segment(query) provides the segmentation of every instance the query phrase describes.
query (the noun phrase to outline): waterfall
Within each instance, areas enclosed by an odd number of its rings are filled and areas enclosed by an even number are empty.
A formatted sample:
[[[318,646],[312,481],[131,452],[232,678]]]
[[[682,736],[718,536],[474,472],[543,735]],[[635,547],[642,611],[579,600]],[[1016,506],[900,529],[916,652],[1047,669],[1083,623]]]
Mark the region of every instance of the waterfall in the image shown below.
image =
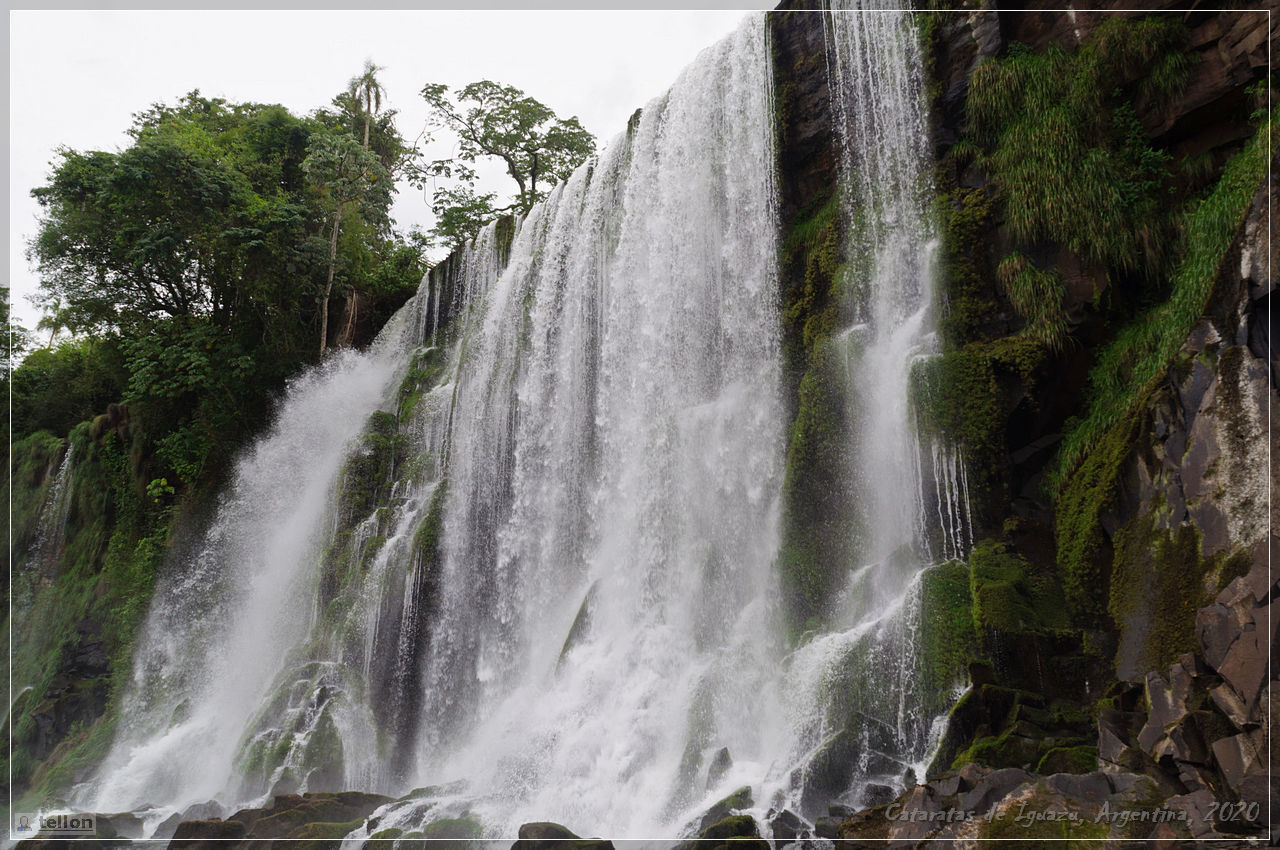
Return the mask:
[[[707,794],[707,763],[718,748],[731,747],[742,779],[766,758],[771,662],[780,655],[771,605],[784,428],[780,383],[772,87],[765,18],[758,14],[700,57],[637,121],[513,228],[492,225],[440,275],[434,275],[367,354],[343,353],[291,386],[273,432],[243,458],[202,549],[162,582],[141,639],[120,732],[97,779],[78,793],[101,811],[163,800],[170,810],[214,797],[229,807],[286,791],[352,788],[400,793],[409,787],[450,782],[488,829],[510,835],[522,820],[556,819],[620,835],[675,828]],[[413,810],[419,824],[448,804],[432,797]]]
[[[340,352],[290,385],[272,431],[243,456],[201,547],[169,563],[142,631],[114,745],[96,777],[76,790],[77,800],[101,812],[158,804],[154,818],[212,799],[229,809],[282,793],[350,789],[407,795],[380,813],[378,827],[413,832],[440,818],[474,818],[490,836],[512,836],[521,822],[550,820],[611,838],[690,834],[709,803],[750,784],[761,816],[769,806],[813,812],[874,779],[895,784],[927,755],[940,696],[920,693],[914,633],[921,621],[918,588],[940,499],[952,550],[964,547],[962,462],[915,439],[907,389],[911,360],[933,353],[930,193],[919,45],[905,11],[825,12],[849,235],[853,324],[841,335],[851,412],[849,467],[869,534],[843,591],[834,630],[787,648],[776,604],[786,426],[781,369],[772,61],[764,15],[749,16],[734,34],[707,50],[620,135],[521,220],[495,222],[432,274],[366,353]]]
[[[839,130],[843,203],[846,227],[851,324],[836,337],[845,371],[847,407],[851,430],[848,474],[854,486],[861,563],[852,565],[838,608],[838,630],[803,644],[790,660],[791,705],[794,727],[791,758],[800,766],[790,781],[796,806],[810,815],[821,813],[827,799],[839,795],[855,806],[871,802],[860,790],[871,781],[901,789],[908,768],[920,775],[940,732],[936,719],[950,695],[927,692],[922,682],[918,640],[922,629],[921,578],[936,556],[931,540],[943,535],[945,557],[960,557],[967,547],[967,491],[956,451],[932,443],[921,445],[910,404],[911,364],[938,351],[934,322],[934,259],[939,242],[930,210],[932,164],[924,90],[923,57],[911,13],[886,0],[864,0],[853,7],[836,3],[824,16],[833,109]]]
[[[93,784],[77,789],[77,796],[101,810],[125,810],[159,799],[176,807],[217,798],[233,804],[238,798],[235,761],[243,734],[292,653],[296,652],[317,620],[314,603],[316,564],[325,545],[328,498],[345,458],[370,413],[386,398],[411,340],[422,339],[422,318],[417,298],[398,313],[367,353],[343,352],[292,382],[271,432],[240,459],[208,533],[197,551],[162,575],[141,634],[115,740]]]
[[[32,562],[41,577],[45,579],[53,579],[56,575],[65,539],[66,526],[71,503],[71,473],[75,464],[76,448],[74,444],[68,444],[58,469],[54,476],[45,501],[39,513],[36,539],[32,547],[33,553]]]

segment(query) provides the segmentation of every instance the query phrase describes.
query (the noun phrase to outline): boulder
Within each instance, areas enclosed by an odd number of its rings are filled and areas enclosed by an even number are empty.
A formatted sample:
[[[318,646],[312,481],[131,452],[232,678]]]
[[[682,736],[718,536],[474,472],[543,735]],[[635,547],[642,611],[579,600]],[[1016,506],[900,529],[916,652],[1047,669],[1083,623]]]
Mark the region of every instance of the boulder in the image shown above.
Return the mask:
[[[612,842],[600,839],[582,839],[564,826],[549,822],[533,822],[520,825],[518,832],[518,840],[512,844],[511,850],[613,850]]]
[[[826,816],[817,819],[814,825],[814,833],[817,838],[833,839],[837,838],[839,834],[839,830],[844,819],[838,817]]]
[[[215,850],[219,847],[227,847],[227,840],[244,839],[247,833],[245,825],[241,821],[209,819],[211,820],[184,821],[178,825],[168,846],[172,850]]]
[[[960,794],[958,800],[958,808],[967,811],[974,811],[980,816],[985,815],[1001,800],[1017,787],[1029,781],[1034,777],[1027,771],[1017,768],[1005,768],[991,771],[983,776],[975,783],[971,789]]]
[[[710,807],[699,821],[697,828],[699,834],[714,825],[741,810],[748,809],[754,805],[750,786],[743,786]]]
[[[797,815],[789,810],[783,810],[772,817],[769,823],[773,839],[777,842],[782,843],[809,837],[809,828],[807,823]]]
[[[864,808],[874,808],[888,803],[897,797],[898,792],[890,786],[876,783],[869,783],[863,787],[860,797],[860,805]]]

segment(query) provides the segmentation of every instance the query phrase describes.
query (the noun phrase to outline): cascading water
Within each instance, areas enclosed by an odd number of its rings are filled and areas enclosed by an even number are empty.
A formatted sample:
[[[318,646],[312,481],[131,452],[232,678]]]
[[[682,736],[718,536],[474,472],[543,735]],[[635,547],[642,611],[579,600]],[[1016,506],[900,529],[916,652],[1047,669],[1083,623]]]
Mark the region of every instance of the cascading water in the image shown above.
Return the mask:
[[[845,630],[813,639],[794,653],[790,666],[796,734],[793,757],[800,763],[800,809],[819,813],[826,797],[844,794],[854,804],[869,802],[859,788],[872,780],[898,788],[908,767],[919,775],[939,732],[936,719],[948,698],[924,687],[917,647],[921,627],[920,576],[938,557],[961,557],[968,543],[968,509],[962,466],[948,447],[920,444],[910,403],[911,364],[937,350],[933,319],[933,258],[939,244],[929,210],[932,196],[929,136],[923,89],[923,58],[911,14],[884,0],[866,0],[853,8],[836,5],[825,15],[829,77],[842,150],[842,172],[852,324],[836,337],[845,370],[849,422],[853,423],[848,472],[853,484],[860,561],[849,574],[838,616]],[[943,538],[941,553],[931,542]]]
[[[158,798],[174,805],[236,796],[233,763],[245,730],[275,678],[316,622],[314,607],[315,565],[324,544],[328,497],[346,454],[371,411],[386,398],[407,347],[422,336],[419,305],[411,301],[388,326],[368,354],[343,353],[293,383],[272,432],[241,460],[209,532],[195,556],[161,579],[135,655],[134,671],[114,745],[93,785],[79,792],[101,810],[133,808]]]
[[[74,444],[69,444],[53,480],[38,519],[37,536],[32,549],[33,554],[32,561],[42,578],[53,579],[64,541],[67,521],[71,503],[71,472],[75,463],[76,448]]]
[[[468,807],[491,828],[511,833],[521,820],[555,818],[622,835],[671,828],[708,792],[705,760],[729,745],[744,775],[767,754],[769,670],[779,654],[770,606],[784,428],[780,388],[772,92],[765,20],[759,15],[704,55],[617,140],[517,225],[509,247],[493,225],[456,261],[448,287],[433,281],[419,297],[431,328],[402,315],[370,355],[345,355],[292,388],[274,434],[244,460],[203,551],[160,591],[138,655],[127,723],[89,797],[99,809],[129,808],[159,797],[176,807],[215,796],[230,805],[270,792],[346,787],[388,791],[462,778]],[[427,799],[413,811],[418,822],[440,815],[440,801]],[[444,344],[436,326],[445,297],[452,328]],[[403,355],[429,333],[443,349]]]
[[[80,800],[103,812],[163,802],[155,817],[213,798],[230,807],[289,791],[356,789],[394,794],[429,785],[379,813],[377,828],[419,829],[437,818],[476,817],[489,835],[512,835],[522,821],[551,820],[612,837],[677,834],[724,792],[751,783],[761,804],[812,809],[876,776],[900,784],[903,765],[924,759],[938,696],[921,695],[914,678],[915,579],[929,559],[926,543],[939,493],[958,494],[962,477],[941,478],[913,436],[907,388],[910,362],[932,346],[928,158],[917,45],[907,12],[832,12],[827,20],[850,223],[855,322],[843,336],[852,418],[850,466],[867,535],[833,634],[817,636],[787,656],[775,604],[785,423],[781,386],[773,94],[766,19],[756,15],[699,59],[619,137],[521,221],[493,224],[425,283],[367,354],[342,353],[292,385],[273,432],[244,457],[201,549],[163,580],[141,639],[117,741],[96,779],[79,790]],[[955,546],[964,537],[958,508],[947,502]],[[716,755],[727,747],[732,765],[711,771]]]

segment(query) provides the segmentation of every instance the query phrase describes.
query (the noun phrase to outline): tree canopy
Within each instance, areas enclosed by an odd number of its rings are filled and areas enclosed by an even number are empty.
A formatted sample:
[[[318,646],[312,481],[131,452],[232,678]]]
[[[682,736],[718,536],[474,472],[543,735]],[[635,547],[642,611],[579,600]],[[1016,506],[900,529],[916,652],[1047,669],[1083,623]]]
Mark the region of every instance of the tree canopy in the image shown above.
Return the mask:
[[[109,402],[127,402],[153,448],[168,462],[172,481],[218,467],[246,435],[265,424],[271,400],[288,376],[315,359],[317,334],[324,345],[332,336],[327,320],[331,300],[344,299],[353,312],[353,293],[360,292],[367,325],[379,325],[414,292],[426,268],[421,240],[396,235],[389,215],[395,172],[410,152],[381,105],[376,78],[358,90],[338,93],[332,108],[297,117],[282,106],[230,102],[192,92],[173,105],[157,104],[134,116],[130,145],[116,152],[59,149],[46,184],[34,190],[43,217],[28,250],[41,278],[42,328],[70,330],[72,339],[29,355],[13,374],[15,437],[42,427],[60,433]],[[338,337],[349,343],[354,322],[348,321]]]
[[[430,109],[429,125],[450,130],[458,136],[458,152],[454,158],[434,161],[421,169],[427,176],[459,179],[462,186],[436,189],[432,204],[439,221],[433,233],[453,245],[473,236],[482,224],[504,211],[528,212],[556,183],[567,178],[573,170],[595,152],[595,137],[583,128],[576,117],[560,119],[551,108],[514,87],[484,80],[465,85],[452,96],[447,86],[435,83],[426,85],[421,92]],[[518,188],[512,203],[504,208],[493,207],[493,195],[477,194],[472,185],[476,174],[470,166],[484,156],[501,160]]]

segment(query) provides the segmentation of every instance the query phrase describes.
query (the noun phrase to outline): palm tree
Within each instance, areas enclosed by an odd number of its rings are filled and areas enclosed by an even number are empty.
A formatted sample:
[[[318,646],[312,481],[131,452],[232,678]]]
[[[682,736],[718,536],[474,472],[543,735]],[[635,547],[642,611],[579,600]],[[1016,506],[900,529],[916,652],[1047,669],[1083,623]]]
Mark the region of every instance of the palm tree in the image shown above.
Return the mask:
[[[371,123],[372,119],[380,110],[386,91],[376,77],[377,72],[385,69],[366,59],[363,73],[350,79],[348,86],[348,93],[363,113],[364,121],[363,146],[368,151]]]

